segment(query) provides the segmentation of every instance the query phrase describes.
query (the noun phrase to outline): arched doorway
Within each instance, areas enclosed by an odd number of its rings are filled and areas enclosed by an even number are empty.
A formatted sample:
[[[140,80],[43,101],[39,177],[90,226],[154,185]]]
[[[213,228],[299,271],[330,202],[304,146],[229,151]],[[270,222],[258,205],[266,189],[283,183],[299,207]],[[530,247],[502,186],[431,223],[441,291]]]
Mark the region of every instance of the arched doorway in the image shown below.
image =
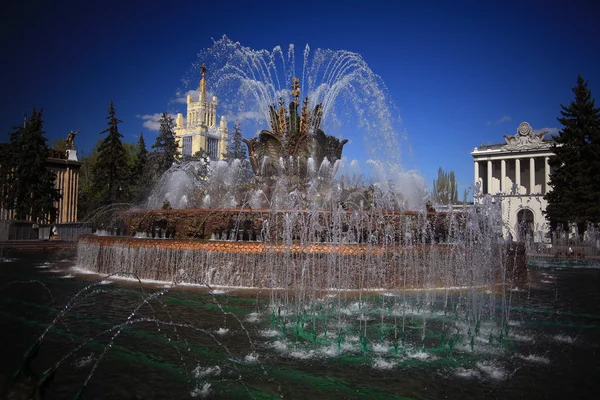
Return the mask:
[[[518,240],[528,242],[533,240],[534,216],[533,212],[528,209],[521,209],[517,214],[517,230]]]

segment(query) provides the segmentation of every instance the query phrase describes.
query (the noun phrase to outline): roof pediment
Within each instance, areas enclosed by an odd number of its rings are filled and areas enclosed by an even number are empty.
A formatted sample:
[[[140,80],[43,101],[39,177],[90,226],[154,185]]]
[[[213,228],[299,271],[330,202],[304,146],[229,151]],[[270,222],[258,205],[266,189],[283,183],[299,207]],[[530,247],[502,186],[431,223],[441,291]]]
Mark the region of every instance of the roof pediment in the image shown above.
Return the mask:
[[[529,123],[523,121],[519,126],[515,135],[511,136],[505,134],[504,137],[507,143],[500,149],[507,151],[521,151],[526,150],[547,149],[551,147],[551,142],[545,141],[543,139],[547,131],[543,131],[539,133],[534,133]]]

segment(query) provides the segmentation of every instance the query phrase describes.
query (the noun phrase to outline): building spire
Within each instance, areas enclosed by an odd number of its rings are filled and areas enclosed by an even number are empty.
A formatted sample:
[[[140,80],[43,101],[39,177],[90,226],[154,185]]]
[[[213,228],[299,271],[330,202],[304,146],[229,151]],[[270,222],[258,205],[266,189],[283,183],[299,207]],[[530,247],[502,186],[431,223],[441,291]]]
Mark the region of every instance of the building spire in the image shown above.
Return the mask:
[[[204,95],[206,95],[206,83],[205,76],[207,69],[205,65],[203,63],[200,67],[201,74],[200,87],[200,93]]]

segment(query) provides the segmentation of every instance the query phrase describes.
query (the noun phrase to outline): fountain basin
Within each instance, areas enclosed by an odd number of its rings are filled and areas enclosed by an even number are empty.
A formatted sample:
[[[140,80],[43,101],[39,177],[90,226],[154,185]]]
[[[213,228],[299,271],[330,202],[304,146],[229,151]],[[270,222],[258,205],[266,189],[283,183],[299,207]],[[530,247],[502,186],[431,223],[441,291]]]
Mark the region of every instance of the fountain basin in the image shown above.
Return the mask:
[[[417,245],[409,247],[372,245],[368,244],[298,243],[286,244],[276,243],[186,240],[165,240],[102,236],[87,236],[81,238],[78,244],[78,265],[87,270],[102,274],[114,274],[161,281],[231,287],[244,287],[264,289],[351,290],[397,290],[411,288],[447,288],[489,286],[499,282],[503,272],[497,263],[485,262],[462,245]],[[501,257],[502,247],[497,246],[489,252],[489,260]],[[483,266],[476,270],[470,268],[471,262]]]

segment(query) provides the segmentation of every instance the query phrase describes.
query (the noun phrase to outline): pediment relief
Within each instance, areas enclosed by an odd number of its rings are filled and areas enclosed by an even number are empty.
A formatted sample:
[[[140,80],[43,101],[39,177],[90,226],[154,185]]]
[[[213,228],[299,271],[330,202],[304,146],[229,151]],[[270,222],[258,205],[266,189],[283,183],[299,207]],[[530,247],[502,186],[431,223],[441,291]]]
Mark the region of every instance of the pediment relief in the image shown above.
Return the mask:
[[[545,131],[538,133],[534,133],[529,123],[523,122],[518,126],[517,132],[514,136],[504,135],[507,144],[501,148],[504,150],[513,151],[550,148],[551,144],[542,140],[547,132]]]

